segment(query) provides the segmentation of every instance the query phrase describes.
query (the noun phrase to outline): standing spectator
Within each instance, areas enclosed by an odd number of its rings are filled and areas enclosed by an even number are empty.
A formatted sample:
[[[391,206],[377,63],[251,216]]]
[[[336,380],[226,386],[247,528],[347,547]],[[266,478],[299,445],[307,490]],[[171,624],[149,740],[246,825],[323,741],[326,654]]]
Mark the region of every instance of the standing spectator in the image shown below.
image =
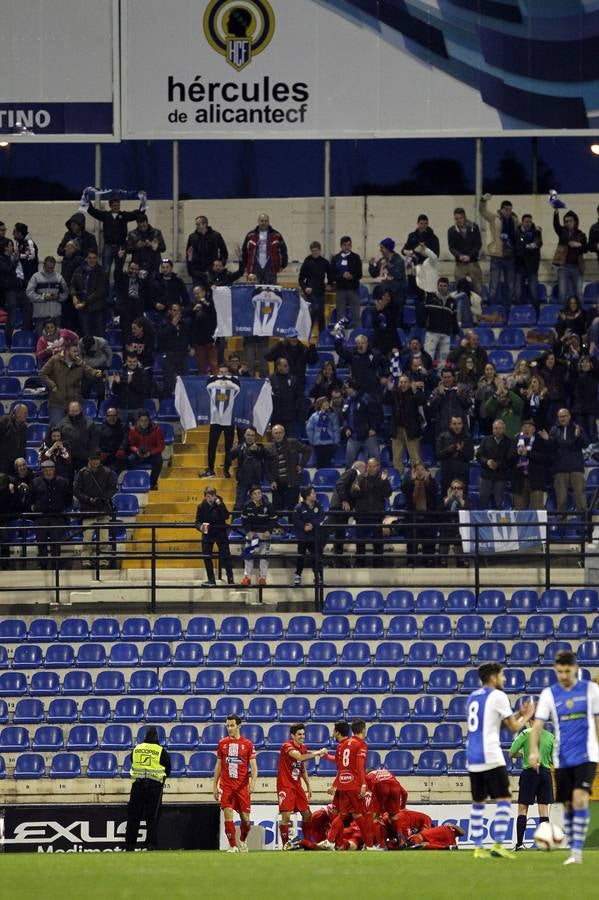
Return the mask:
[[[479,211],[489,224],[491,239],[486,250],[490,257],[490,269],[489,302],[493,304],[501,303],[509,310],[514,298],[515,280],[516,229],[519,223],[518,218],[514,213],[511,201],[503,200],[497,213],[491,213],[488,208],[488,203],[493,194],[486,193],[481,198],[479,204]],[[504,281],[506,293],[504,303],[499,293],[499,288],[502,277]]]
[[[119,416],[117,410],[114,406],[109,406],[106,410],[105,417],[98,430],[98,449],[100,450],[102,462],[119,474],[127,467],[128,429]]]
[[[553,350],[546,353],[539,361],[537,369],[545,385],[549,402],[547,412],[547,418],[548,426],[551,427],[555,422],[558,410],[567,403],[568,391],[568,365],[562,360],[557,358],[556,354]]]
[[[483,376],[488,360],[488,356],[487,352],[484,348],[480,347],[478,334],[472,330],[468,330],[464,332],[464,336],[452,351],[449,353],[448,360],[453,366],[458,366],[462,358],[472,358],[474,365],[474,370],[477,382]]]
[[[10,527],[22,509],[20,493],[13,478],[6,473],[0,472],[0,570],[7,570],[12,568],[10,557],[11,553]]]
[[[148,278],[147,283],[147,295],[150,308],[161,314],[168,310],[173,304],[178,303],[185,309],[189,304],[189,296],[184,281],[173,271],[173,261],[169,258],[162,258],[160,262],[159,271]]]
[[[67,480],[57,475],[53,461],[48,459],[43,462],[41,468],[41,475],[33,479],[29,494],[32,512],[37,513],[35,522],[38,557],[41,569],[51,569],[56,565],[61,553],[61,546],[65,537],[65,514],[72,501],[72,490]]]
[[[25,289],[31,278],[39,269],[38,247],[29,233],[27,224],[17,222],[14,227],[13,234],[17,264],[18,287],[17,302],[22,311],[23,321],[23,328],[29,331],[33,330],[31,305],[26,295]]]
[[[58,328],[56,321],[52,319],[49,319],[44,322],[41,334],[38,338],[36,345],[35,355],[39,366],[43,364],[54,355],[62,351],[67,343],[77,345],[79,339],[76,333],[65,328]]]
[[[329,400],[325,397],[319,397],[315,402],[315,412],[311,415],[306,424],[306,431],[309,442],[314,451],[316,468],[325,468],[331,466],[340,438],[340,428],[338,419],[335,413],[331,411]]]
[[[246,234],[243,244],[241,253],[243,264],[249,280],[259,284],[270,285],[277,283],[277,276],[279,272],[287,267],[288,261],[287,247],[283,236],[270,225],[269,215],[261,213],[258,218],[257,227]]]
[[[325,317],[324,313],[325,303],[325,283],[332,283],[332,278],[330,264],[322,255],[321,243],[314,241],[309,244],[310,254],[303,261],[298,277],[298,283],[309,303],[312,322],[318,324],[319,334],[325,331]]]
[[[540,307],[538,288],[538,273],[541,255],[540,251],[543,244],[541,229],[535,225],[531,214],[523,214],[520,225],[516,227],[516,272],[515,293],[516,303],[525,303],[524,287],[527,283],[530,300],[538,315]]]
[[[207,274],[206,286],[210,288],[221,286],[229,286],[239,280],[244,272],[244,266],[242,261],[236,271],[232,272],[228,270],[221,259],[215,259],[212,264]]]
[[[251,485],[249,492],[249,499],[244,507],[241,517],[241,525],[245,531],[247,544],[244,554],[244,576],[241,581],[242,586],[250,586],[255,557],[259,558],[259,586],[266,586],[269,564],[270,541],[273,530],[277,527],[277,518],[274,507],[263,495],[259,485]]]
[[[136,423],[130,426],[128,439],[129,463],[130,468],[144,468],[149,464],[151,469],[150,480],[150,490],[157,490],[159,477],[162,469],[163,460],[162,456],[165,446],[164,434],[160,426],[156,423],[152,422],[148,413],[144,411],[139,415]]]
[[[250,372],[246,364],[242,362],[238,353],[234,352],[229,354],[227,358],[227,366],[231,375],[241,378],[242,377],[250,377]]]
[[[355,508],[355,500],[358,494],[352,494],[351,489],[354,482],[359,476],[365,474],[366,464],[360,460],[356,460],[340,477],[337,481],[330,501],[329,512],[326,519],[326,524],[332,527],[330,536],[334,546],[334,555],[333,564],[335,568],[349,567],[349,561],[344,555],[344,544],[343,540],[347,523],[352,512]]]
[[[67,344],[63,351],[52,356],[44,365],[40,372],[40,377],[48,389],[49,394],[48,398],[49,420],[50,426],[58,423],[63,417],[68,404],[72,401],[78,401],[81,397],[81,385],[83,377],[103,379],[103,373],[99,370],[91,369],[82,363],[80,359],[77,344]]]
[[[527,420],[522,423],[522,430],[516,438],[516,451],[517,457],[515,469],[512,475],[512,491],[515,510],[523,510],[527,509],[540,510],[545,509],[545,495],[548,479],[548,470],[551,448],[547,431],[543,429],[536,431],[534,422]]]
[[[138,213],[136,217],[137,227],[128,233],[126,251],[131,254],[132,260],[139,266],[139,270],[148,276],[158,271],[161,255],[165,253],[166,247],[161,230],[151,226],[145,213]]]
[[[346,467],[349,468],[361,453],[378,460],[380,456],[378,433],[383,424],[383,409],[378,400],[360,390],[352,379],[348,379],[344,384],[345,402],[343,408],[344,423],[342,427],[342,432],[347,439],[346,452]]]
[[[512,439],[516,437],[520,430],[523,406],[524,406],[523,400],[515,393],[507,389],[503,383],[498,385],[494,395],[487,400],[484,407],[485,415],[490,418],[498,419],[504,422],[505,426],[505,433],[508,438]]]
[[[342,381],[337,377],[336,368],[333,362],[326,360],[322,365],[320,371],[316,376],[315,382],[309,392],[309,396],[315,400],[320,397],[325,396],[331,401],[331,395],[333,390],[340,390],[342,387]]]
[[[42,332],[45,320],[50,316],[60,323],[62,305],[69,295],[69,290],[62,276],[55,272],[56,262],[54,257],[48,256],[44,259],[42,269],[32,276],[26,288],[26,295],[32,306],[32,311],[35,335],[39,337]]]
[[[305,391],[306,369],[308,365],[316,365],[318,361],[318,355],[315,342],[307,346],[299,340],[297,329],[289,328],[284,339],[278,342],[263,355],[266,360],[275,362],[281,358],[289,360],[289,373],[295,378],[299,391],[303,395]]]
[[[483,438],[478,449],[476,456],[481,466],[479,504],[481,509],[488,509],[489,500],[493,498],[494,505],[491,509],[502,510],[504,506],[506,483],[511,477],[515,460],[515,451],[514,442],[507,437],[505,433],[506,427],[504,422],[499,419],[493,422],[491,435]]]
[[[586,334],[588,325],[586,315],[580,300],[577,296],[572,295],[568,297],[564,309],[559,312],[555,327],[558,338],[562,338],[574,334],[582,340]]]
[[[440,365],[444,365],[449,354],[451,337],[458,333],[457,308],[455,298],[449,293],[449,282],[445,276],[438,279],[436,293],[426,292],[415,285],[415,280],[411,276],[410,283],[415,288],[416,296],[416,318],[418,326],[426,329],[425,350],[433,359],[437,358]]]
[[[295,377],[289,373],[289,361],[285,358],[276,359],[275,371],[269,380],[272,390],[272,400],[273,408],[271,422],[283,425],[287,433],[291,433],[296,425],[303,426],[304,420],[304,397]]]
[[[148,278],[141,276],[139,265],[131,259],[125,274],[123,265],[125,254],[125,250],[119,250],[116,259],[114,273],[116,300],[114,311],[119,318],[119,322],[123,338],[129,333],[133,322],[143,317],[148,295]]]
[[[351,312],[351,320],[354,328],[359,327],[361,315],[360,306],[360,282],[363,274],[362,261],[359,255],[352,251],[352,238],[346,235],[340,238],[340,252],[334,255],[331,260],[331,274],[336,290],[336,306],[337,322],[346,319],[349,305]]]
[[[35,474],[29,467],[25,458],[19,456],[14,463],[14,481],[19,497],[21,510],[29,509],[29,490]]]
[[[99,565],[106,569],[109,565],[110,545],[108,541],[108,528],[114,509],[113,498],[117,491],[117,477],[115,472],[101,462],[101,454],[99,450],[92,450],[88,457],[88,465],[80,469],[74,482],[73,493],[79,503],[83,533],[83,541],[81,555],[83,568],[91,567],[92,550],[100,555]],[[98,543],[94,545],[92,539],[93,530],[98,529]]]
[[[369,275],[373,278],[380,279],[380,284],[375,290],[379,296],[383,290],[390,290],[394,303],[398,308],[400,315],[405,301],[405,291],[407,286],[404,259],[395,249],[395,242],[391,237],[386,237],[380,243],[380,257],[377,261],[373,256],[369,261]]]
[[[374,333],[372,343],[373,349],[386,356],[395,353],[399,354],[401,347],[401,341],[397,331],[401,325],[400,308],[394,302],[391,291],[386,286],[375,300],[372,310],[372,324]]]
[[[278,423],[272,426],[271,432],[273,443],[266,448],[266,461],[268,476],[272,492],[273,504],[277,514],[291,510],[295,507],[299,498],[299,488],[304,467],[307,465],[311,452],[308,446],[293,438],[287,437],[285,428]]]
[[[136,354],[132,352],[127,352],[122,371],[114,373],[111,391],[115,399],[119,417],[123,422],[128,423],[136,421],[140,413],[144,410],[146,401],[150,398],[150,388],[146,370],[142,367]]]
[[[75,212],[65,223],[66,231],[57,249],[57,255],[61,257],[65,256],[65,250],[66,244],[70,241],[74,243],[79,255],[84,258],[87,257],[88,253],[93,252],[97,255],[98,249],[96,238],[93,233],[86,230],[86,224],[85,215],[81,212]]]
[[[355,339],[355,349],[345,347],[342,338],[337,338],[335,342],[335,349],[340,359],[346,361],[350,369],[351,377],[358,389],[378,399],[382,398],[383,391],[386,386],[389,373],[389,361],[380,353],[370,347],[368,339],[364,334],[358,334]]]
[[[67,415],[57,423],[60,429],[63,442],[68,446],[71,452],[73,470],[75,474],[86,465],[91,451],[97,449],[98,437],[94,422],[90,419],[83,415],[81,404],[77,401],[70,401],[67,407]]]
[[[488,399],[493,396],[496,390],[498,382],[498,377],[496,369],[493,363],[487,362],[484,368],[483,375],[480,379],[474,397],[475,411],[475,415],[478,421],[480,434],[483,436],[491,434],[492,419],[488,417],[485,411],[485,405]]]
[[[23,269],[13,242],[3,237],[0,241],[0,305],[7,313],[5,332],[7,345],[10,347],[16,319],[17,307],[22,309],[24,327],[32,328],[32,309],[23,287]]]
[[[456,285],[456,290],[450,294],[454,299],[456,304],[458,321],[459,328],[464,328],[479,324],[483,321],[482,300],[481,296],[474,290],[472,281],[468,275],[458,281]]]
[[[432,250],[437,258],[440,254],[440,246],[438,238],[429,224],[429,217],[425,214],[418,214],[416,229],[409,233],[401,252],[405,256],[413,252],[419,244],[424,244]]]
[[[96,395],[99,400],[103,400],[105,396],[105,382],[112,363],[113,353],[108,341],[103,337],[86,335],[78,341],[79,355],[83,365],[101,372],[103,376],[102,380],[82,378],[82,397],[87,398],[91,395],[91,388],[95,388]]]
[[[9,414],[0,416],[0,471],[12,476],[14,472],[14,463],[16,458],[24,457],[26,449],[28,407],[22,403],[16,403]]]
[[[228,252],[226,244],[221,234],[210,226],[206,216],[201,215],[195,218],[195,231],[188,236],[186,251],[187,269],[192,281],[193,288],[199,285],[207,286],[209,281],[209,273],[216,259],[225,267],[228,259]]]
[[[564,306],[569,295],[574,295],[579,298],[582,296],[582,281],[584,270],[584,254],[589,250],[586,235],[579,229],[579,219],[576,213],[569,211],[564,214],[563,227],[560,222],[559,211],[555,208],[553,218],[553,226],[558,238],[558,243],[553,260],[553,265],[557,267],[558,289],[559,300]]]
[[[446,368],[441,375],[441,382],[430,395],[428,407],[434,430],[435,438],[449,428],[449,422],[454,415],[464,419],[470,413],[472,399],[470,391],[465,384],[457,384],[454,372]]]
[[[572,411],[578,422],[582,422],[582,427],[585,432],[590,443],[594,443],[597,439],[597,416],[599,412],[597,401],[597,392],[599,381],[599,363],[596,357],[591,358],[587,355],[582,355],[579,360],[574,379],[572,390]]]
[[[115,195],[108,198],[108,210],[98,210],[89,199],[87,211],[92,218],[102,223],[103,248],[102,253],[102,266],[109,277],[112,263],[116,263],[119,252],[125,250],[127,242],[127,223],[136,221],[140,210],[126,211],[121,210],[121,200],[119,196]]]
[[[257,435],[256,429],[252,426],[248,426],[244,432],[243,441],[232,448],[230,455],[231,460],[237,460],[237,470],[236,474],[237,482],[234,510],[242,510],[248,499],[248,493],[251,485],[261,483],[264,478],[265,449],[263,445],[258,443],[256,439]]]
[[[392,493],[392,489],[386,469],[380,470],[380,465],[377,458],[370,458],[367,462],[364,474],[360,474],[353,482],[350,488],[350,492],[354,498],[355,510],[355,517],[357,528],[356,553],[358,562],[365,566],[370,564],[374,567],[382,567],[384,550],[382,522],[386,507],[386,502]],[[365,559],[366,541],[372,541],[373,557],[370,563]]]
[[[177,376],[187,375],[189,352],[191,337],[189,324],[183,316],[183,311],[180,304],[174,303],[166,315],[163,325],[158,331],[158,347],[162,354],[163,364],[163,387],[162,396],[166,398],[173,396]]]
[[[73,298],[73,304],[79,315],[79,333],[83,335],[101,335],[105,334],[106,316],[106,307],[109,289],[108,278],[98,260],[97,252],[90,250],[80,268],[74,272],[71,284],[71,290]]]
[[[446,567],[448,562],[447,557],[452,546],[454,554],[457,558],[457,567],[464,568],[469,568],[469,561],[461,555],[462,549],[459,528],[459,511],[469,510],[471,506],[464,483],[458,479],[451,479],[442,502],[442,509],[445,514],[444,521],[440,535],[440,551],[443,555],[441,559],[441,566]]]
[[[133,320],[128,331],[123,331],[123,338],[125,355],[128,353],[135,353],[142,367],[146,372],[149,380],[151,383],[156,345],[156,339],[153,327],[149,320],[142,316]]]
[[[204,284],[198,284],[193,289],[193,296],[190,317],[190,340],[196,359],[199,376],[205,375],[208,368],[211,375],[216,375],[218,366],[215,334],[217,327],[217,316],[211,290],[208,294]]]
[[[599,261],[599,219],[592,225],[589,232],[588,245],[588,252],[592,252],[596,254]],[[597,213],[599,218],[599,207],[597,207]]]
[[[421,462],[420,442],[422,429],[421,412],[425,399],[422,389],[405,374],[402,374],[396,387],[394,379],[390,378],[388,384],[388,389],[384,397],[385,403],[391,406],[393,463],[402,475],[404,471],[404,455],[407,450],[412,467]]]
[[[477,224],[468,220],[464,208],[460,207],[453,209],[454,225],[448,229],[448,243],[449,251],[455,259],[455,272],[454,276],[456,283],[461,279],[467,277],[471,278],[474,291],[480,295],[482,287],[482,275],[479,260],[482,245],[481,234]]]
[[[311,562],[315,583],[322,581],[322,552],[324,548],[324,542],[321,527],[325,513],[317,498],[316,490],[311,486],[301,488],[300,493],[301,499],[294,509],[292,520],[295,533],[298,540],[296,564],[293,587],[301,587],[303,570],[307,556]]]
[[[523,393],[524,406],[522,412],[523,419],[532,420],[537,430],[546,430],[550,428],[552,423],[550,420],[550,401],[547,390],[543,378],[537,374],[533,374],[528,385]]]
[[[415,336],[410,338],[406,349],[401,356],[401,364],[405,371],[414,371],[412,365],[412,360],[416,360],[418,364],[418,368],[422,369],[425,375],[433,370],[433,361],[431,356],[424,349],[421,341],[419,337]]]
[[[73,478],[72,455],[69,445],[63,441],[61,428],[54,427],[49,429],[45,438],[38,450],[38,457],[39,465],[48,459],[54,462],[56,474],[66,479],[70,485],[73,483]]]
[[[228,534],[227,520],[230,514],[222,498],[217,493],[215,487],[207,487],[204,491],[204,500],[197,506],[195,524],[201,535],[202,557],[206,571],[207,581],[202,583],[202,587],[216,587],[216,583],[212,555],[215,543],[218,549],[219,563],[219,570],[225,570],[228,584],[233,586],[234,582]]]
[[[568,487],[572,490],[576,512],[586,515],[587,505],[585,490],[583,449],[588,443],[588,439],[581,427],[572,421],[571,413],[567,408],[560,408],[557,415],[557,424],[552,427],[549,434],[553,461],[553,481],[556,500],[557,510],[562,516],[562,523],[566,521]]]
[[[72,241],[68,241],[65,247],[65,253],[61,263],[61,274],[65,281],[69,289],[69,294],[62,306],[61,315],[62,326],[74,332],[79,327],[78,318],[78,314],[74,307],[71,286],[74,273],[80,268],[83,262],[83,258],[80,253],[76,244]]]
[[[221,433],[224,437],[224,478],[230,478],[231,451],[234,434],[234,426],[231,421],[231,416],[234,398],[239,392],[239,378],[230,375],[228,368],[220,365],[218,375],[208,377],[207,388],[210,398],[210,422],[208,448],[207,469],[199,477],[215,477],[215,462],[217,448]],[[219,398],[222,393],[232,402],[227,403],[224,412]]]
[[[436,442],[436,454],[440,464],[441,478],[441,494],[445,495],[452,481],[460,481],[467,492],[469,481],[469,466],[474,456],[474,445],[471,437],[465,428],[464,419],[458,416],[454,416],[450,418],[448,430],[439,435]]]
[[[416,564],[419,546],[421,545],[424,565],[431,568],[434,564],[436,545],[437,524],[434,516],[438,508],[438,499],[437,486],[428,469],[423,463],[419,463],[408,476],[407,473],[402,480],[402,490],[406,499],[406,508],[410,514],[412,526],[410,536],[410,540],[406,541],[407,561],[408,567],[413,568]]]

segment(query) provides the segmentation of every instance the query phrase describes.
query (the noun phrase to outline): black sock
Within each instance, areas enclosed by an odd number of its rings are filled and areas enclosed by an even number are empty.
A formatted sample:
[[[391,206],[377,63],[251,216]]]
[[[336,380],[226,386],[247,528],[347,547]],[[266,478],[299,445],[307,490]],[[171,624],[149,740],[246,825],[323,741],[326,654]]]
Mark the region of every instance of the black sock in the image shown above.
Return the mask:
[[[517,838],[516,845],[520,847],[523,843],[524,837],[527,821],[527,815],[518,815],[517,820],[516,826],[517,832]]]
[[[550,821],[549,820],[549,818],[547,817],[540,817],[539,822],[541,823]]]

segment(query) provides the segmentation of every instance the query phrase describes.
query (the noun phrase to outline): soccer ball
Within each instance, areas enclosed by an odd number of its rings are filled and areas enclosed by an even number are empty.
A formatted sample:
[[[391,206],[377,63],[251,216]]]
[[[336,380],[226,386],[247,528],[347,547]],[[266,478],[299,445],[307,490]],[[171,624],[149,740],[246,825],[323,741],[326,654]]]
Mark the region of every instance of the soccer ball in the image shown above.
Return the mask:
[[[536,830],[534,836],[535,845],[540,850],[548,851],[563,848],[565,845],[565,836],[561,827],[546,821],[540,824]]]

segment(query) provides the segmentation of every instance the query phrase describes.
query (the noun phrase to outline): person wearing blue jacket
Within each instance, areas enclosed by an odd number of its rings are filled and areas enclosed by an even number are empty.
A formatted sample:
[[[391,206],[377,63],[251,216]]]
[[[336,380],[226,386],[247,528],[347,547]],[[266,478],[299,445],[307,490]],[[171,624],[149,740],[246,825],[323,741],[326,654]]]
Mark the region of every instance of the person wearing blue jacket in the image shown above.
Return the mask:
[[[315,411],[309,418],[306,424],[306,431],[309,444],[314,449],[316,468],[330,467],[340,439],[340,428],[338,416],[331,410],[329,398],[319,397],[315,402]]]
[[[319,580],[322,564],[321,559],[323,547],[323,536],[319,529],[325,517],[325,511],[317,499],[317,495],[313,486],[302,487],[300,492],[301,500],[294,510],[292,520],[293,528],[298,540],[298,551],[294,581],[295,588],[301,586],[302,574],[305,563],[306,557],[311,558],[315,581]]]

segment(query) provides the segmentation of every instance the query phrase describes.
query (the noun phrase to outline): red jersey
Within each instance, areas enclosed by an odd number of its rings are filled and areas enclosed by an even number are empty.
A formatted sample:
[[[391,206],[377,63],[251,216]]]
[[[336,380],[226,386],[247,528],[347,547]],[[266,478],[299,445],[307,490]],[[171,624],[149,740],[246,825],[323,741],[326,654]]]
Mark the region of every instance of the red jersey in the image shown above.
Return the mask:
[[[330,805],[326,808],[322,808],[313,813],[311,820],[312,833],[314,842],[317,843],[327,838],[328,832],[336,813]]]
[[[372,811],[377,814],[381,814],[386,811],[394,814],[406,806],[408,793],[388,769],[377,769],[366,774],[366,784],[373,795]]]
[[[334,784],[339,791],[360,793],[362,785],[366,785],[366,774],[365,769],[367,753],[367,744],[360,738],[356,736],[346,738],[338,744],[335,755],[335,760],[337,768],[337,773]]]
[[[249,784],[250,766],[250,760],[257,756],[252,742],[244,737],[236,738],[231,738],[227,736],[219,741],[217,749],[217,758],[221,763],[220,785],[224,793],[226,789],[238,790],[245,787]]]
[[[436,827],[428,827],[423,829],[409,841],[412,843],[424,843],[428,845],[425,849],[446,849],[457,845],[457,841],[456,834],[450,826],[445,825],[441,825]]]
[[[309,751],[305,744],[297,745],[291,739],[282,745],[280,751],[277,779],[277,792],[284,791],[293,791],[298,786],[302,787],[302,783],[301,776],[304,769],[304,762],[296,760],[290,756],[290,752],[295,751],[303,755]]]
[[[411,835],[424,829],[432,827],[432,821],[429,816],[420,812],[404,809],[399,812],[395,817],[394,822],[397,831],[407,839]]]

